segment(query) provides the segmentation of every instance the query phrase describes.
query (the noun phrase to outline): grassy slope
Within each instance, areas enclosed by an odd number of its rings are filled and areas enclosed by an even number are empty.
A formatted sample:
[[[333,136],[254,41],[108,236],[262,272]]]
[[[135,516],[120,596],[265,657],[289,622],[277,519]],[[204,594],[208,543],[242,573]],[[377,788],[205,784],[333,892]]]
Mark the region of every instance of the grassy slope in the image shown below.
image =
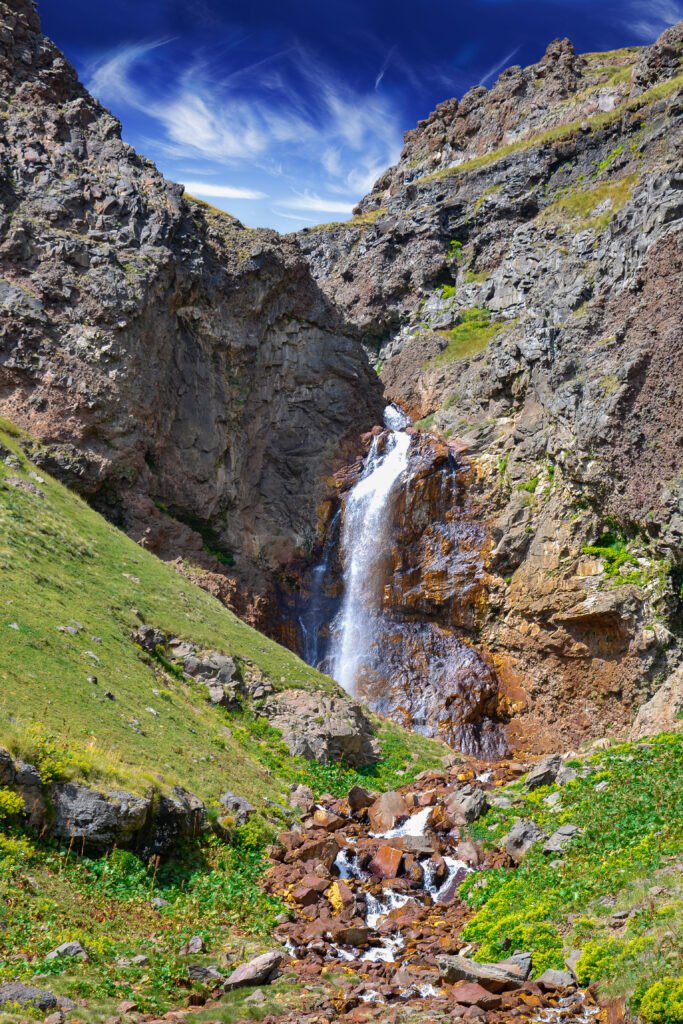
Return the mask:
[[[516,817],[536,821],[548,835],[562,824],[577,824],[582,831],[560,859],[542,855],[542,843],[532,848],[517,871],[498,870],[470,877],[462,890],[476,910],[462,937],[481,944],[476,957],[483,961],[502,958],[509,948],[532,950],[536,975],[549,967],[562,968],[565,956],[575,949],[583,951],[577,969],[581,983],[600,982],[603,996],[630,997],[632,1008],[637,1009],[647,988],[668,976],[680,975],[683,962],[683,874],[680,863],[683,849],[683,733],[612,748],[588,759],[593,772],[562,787],[554,785],[525,793],[521,782],[505,790],[514,803],[510,809],[493,809],[470,829],[477,838],[494,844],[507,832]],[[649,996],[643,1007],[644,1018],[660,1024],[683,1020],[683,1004],[680,1015],[648,1013]],[[633,912],[622,924],[611,916],[621,909]],[[561,794],[554,811],[545,801],[553,793]]]
[[[264,798],[279,799],[289,781],[306,777],[307,765],[277,750],[277,738],[248,716],[236,717],[208,706],[201,685],[182,682],[149,661],[128,637],[140,619],[165,631],[254,662],[279,688],[295,686],[333,691],[337,685],[283,648],[244,624],[213,598],[127,538],[73,494],[41,471],[36,481],[10,424],[0,424],[0,443],[21,461],[21,470],[8,466],[0,453],[0,740],[29,758],[44,755],[45,741],[30,723],[37,723],[78,753],[77,770],[140,789],[152,782],[162,785],[180,783],[208,801],[230,788],[261,804]],[[389,756],[374,774],[391,784],[394,771],[410,764],[414,771],[439,762],[443,747],[384,723],[379,730]],[[5,483],[15,476],[40,488],[43,498]],[[75,636],[57,629],[76,622],[83,627]],[[353,775],[338,772],[340,785]],[[112,691],[116,700],[105,699],[105,691]],[[99,683],[87,682],[95,674]]]

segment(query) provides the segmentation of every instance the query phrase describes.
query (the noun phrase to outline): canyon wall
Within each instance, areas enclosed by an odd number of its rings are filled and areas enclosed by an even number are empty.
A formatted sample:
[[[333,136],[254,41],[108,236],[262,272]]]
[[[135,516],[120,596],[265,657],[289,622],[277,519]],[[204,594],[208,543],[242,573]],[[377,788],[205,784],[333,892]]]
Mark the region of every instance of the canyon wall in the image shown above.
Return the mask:
[[[487,528],[490,545],[485,556],[484,610],[479,617],[478,647],[496,668],[509,713],[508,738],[513,747],[549,748],[628,727],[637,707],[654,692],[680,657],[683,538],[683,330],[683,165],[683,25],[678,24],[651,47],[579,56],[567,40],[553,43],[538,66],[506,70],[490,91],[476,87],[460,101],[447,101],[407,136],[400,162],[382,177],[348,223],[303,231],[297,236],[318,282],[362,333],[388,394],[426,429],[454,445],[470,468],[468,499]],[[418,588],[425,591],[434,560],[426,555]]]
[[[0,6],[0,78],[2,102],[0,125],[0,247],[2,323],[0,327],[0,412],[41,440],[34,457],[153,550],[167,557],[186,557],[214,572],[213,586],[245,612],[270,585],[270,572],[311,543],[323,478],[354,448],[357,431],[371,427],[382,413],[381,388],[357,340],[350,337],[332,303],[313,280],[295,241],[268,231],[248,230],[228,215],[192,200],[121,140],[119,122],[84,91],[69,63],[41,33],[32,2]],[[220,574],[235,556],[239,583]]]

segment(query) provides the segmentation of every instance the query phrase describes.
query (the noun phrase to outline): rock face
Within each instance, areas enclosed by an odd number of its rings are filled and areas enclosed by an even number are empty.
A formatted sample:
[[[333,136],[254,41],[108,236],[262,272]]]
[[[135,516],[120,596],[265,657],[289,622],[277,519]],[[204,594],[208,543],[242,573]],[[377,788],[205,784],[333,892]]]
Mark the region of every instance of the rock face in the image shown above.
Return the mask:
[[[683,665],[679,665],[667,680],[656,692],[652,698],[640,708],[632,727],[630,737],[634,740],[664,732],[674,732],[683,728]]]
[[[459,101],[447,101],[407,136],[402,157],[360,205],[357,220],[297,235],[320,286],[368,338],[389,398],[454,447],[470,468],[464,499],[479,533],[477,567],[462,570],[479,591],[471,644],[491,668],[510,716],[506,731],[510,746],[545,753],[609,731],[626,734],[633,715],[679,658],[680,570],[683,559],[683,436],[681,432],[683,268],[683,185],[679,156],[683,139],[680,63],[683,23],[668,30],[652,48],[579,57],[567,41],[552,43],[539,65],[509,69],[489,91],[478,86]],[[420,606],[415,628],[424,630],[430,615]]]
[[[31,0],[0,3],[0,81],[2,85],[0,246],[2,325],[0,329],[0,409],[42,441],[35,456],[152,550],[170,558],[190,552],[194,561],[217,573],[234,552],[251,589],[234,603],[253,608],[255,592],[266,587],[268,566],[279,566],[312,538],[323,476],[343,457],[345,443],[379,419],[381,388],[359,344],[349,337],[333,307],[314,282],[295,242],[268,231],[249,231],[231,217],[182,196],[182,187],[165,181],[155,167],[120,140],[120,124],[84,91],[69,63],[41,33]],[[226,580],[222,592],[234,597],[235,587]]]

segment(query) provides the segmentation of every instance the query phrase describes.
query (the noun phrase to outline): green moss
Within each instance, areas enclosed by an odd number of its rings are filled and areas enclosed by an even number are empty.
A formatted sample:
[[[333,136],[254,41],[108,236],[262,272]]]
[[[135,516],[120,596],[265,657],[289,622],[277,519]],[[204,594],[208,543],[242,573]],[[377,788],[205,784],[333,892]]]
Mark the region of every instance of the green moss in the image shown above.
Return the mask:
[[[441,298],[444,300],[450,300],[454,298],[456,293],[456,289],[455,285],[448,285],[446,284],[441,286]]]

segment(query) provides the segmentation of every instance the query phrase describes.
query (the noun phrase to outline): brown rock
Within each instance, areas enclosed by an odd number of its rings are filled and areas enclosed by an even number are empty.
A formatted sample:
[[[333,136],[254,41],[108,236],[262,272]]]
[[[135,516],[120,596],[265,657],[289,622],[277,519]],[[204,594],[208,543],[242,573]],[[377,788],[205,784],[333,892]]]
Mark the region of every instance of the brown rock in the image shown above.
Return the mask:
[[[323,828],[327,831],[335,831],[347,824],[346,820],[339,815],[322,807],[317,807],[313,815],[313,822],[315,826]]]
[[[500,996],[489,991],[476,982],[459,981],[452,989],[452,996],[459,1004],[467,1006],[475,1005],[484,1010],[491,1010],[496,1009],[500,1006],[502,1001]]]
[[[403,855],[402,851],[391,846],[381,846],[373,858],[370,864],[370,869],[373,875],[376,875],[382,878],[396,878],[400,872],[403,859]]]
[[[369,808],[377,800],[377,794],[372,793],[360,786],[355,785],[349,790],[348,799],[349,806],[352,812],[357,812]]]
[[[394,828],[399,820],[409,816],[410,808],[401,794],[395,791],[385,793],[378,797],[369,809],[370,826],[374,833],[383,833]]]

